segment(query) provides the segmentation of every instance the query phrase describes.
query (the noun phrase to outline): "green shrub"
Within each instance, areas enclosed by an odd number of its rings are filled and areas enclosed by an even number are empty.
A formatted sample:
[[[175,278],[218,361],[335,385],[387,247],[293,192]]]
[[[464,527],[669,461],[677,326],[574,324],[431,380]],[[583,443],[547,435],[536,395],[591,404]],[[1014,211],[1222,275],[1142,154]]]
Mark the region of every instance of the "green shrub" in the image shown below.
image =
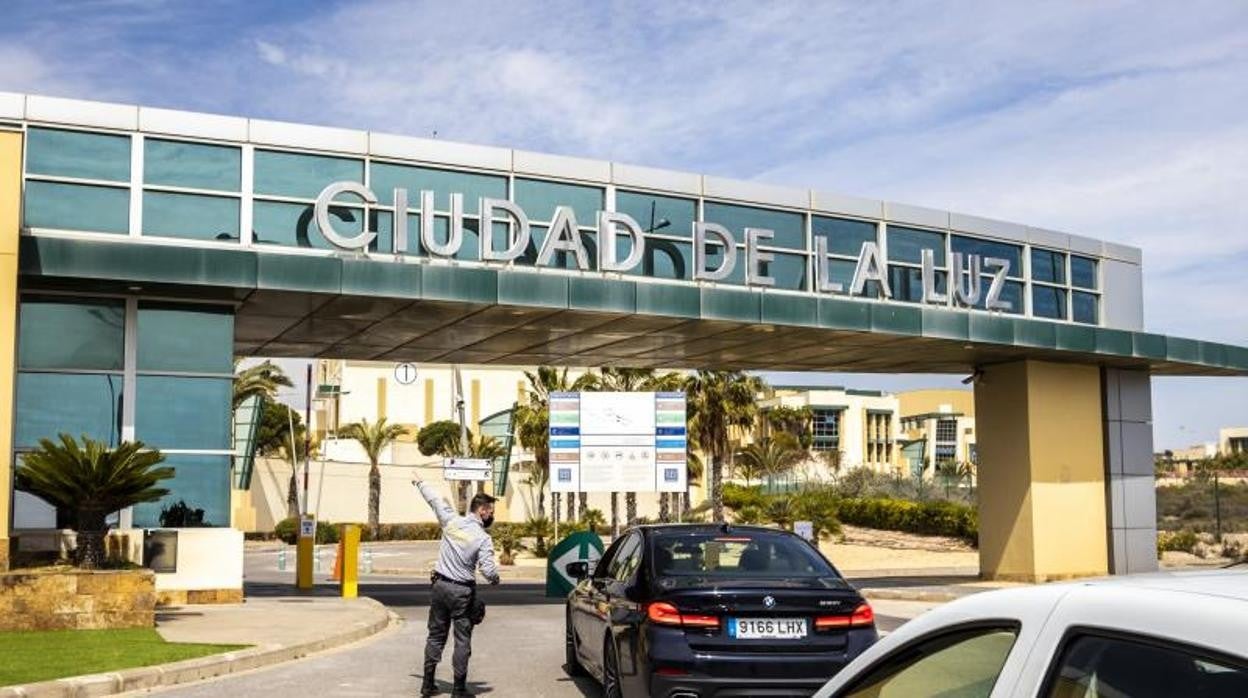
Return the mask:
[[[275,537],[289,545],[293,545],[297,543],[299,527],[299,517],[289,517],[277,523],[274,530]],[[336,544],[339,539],[338,526],[329,522],[318,521],[316,527],[315,543],[320,544]]]
[[[881,498],[848,498],[838,500],[836,504],[836,515],[840,522],[864,527],[905,532],[926,535],[937,535],[960,538],[974,545],[978,539],[978,512],[971,506],[954,502],[941,500],[918,502],[905,500]]]
[[[1157,541],[1158,555],[1165,551],[1184,552],[1191,553],[1199,541],[1199,536],[1192,530],[1181,530],[1173,532],[1162,531],[1158,533]]]
[[[768,497],[764,494],[761,486],[746,487],[735,483],[723,483],[723,500],[726,507],[735,510],[739,510],[747,506],[753,506],[761,509],[766,506]]]

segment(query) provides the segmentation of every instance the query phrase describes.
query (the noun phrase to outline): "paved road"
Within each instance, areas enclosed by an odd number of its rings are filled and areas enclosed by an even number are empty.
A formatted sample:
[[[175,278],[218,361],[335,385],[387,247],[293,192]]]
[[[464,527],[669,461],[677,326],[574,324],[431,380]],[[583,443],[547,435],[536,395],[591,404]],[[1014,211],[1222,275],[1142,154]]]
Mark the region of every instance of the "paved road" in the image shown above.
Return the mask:
[[[194,697],[287,695],[294,690],[317,695],[341,697],[391,695],[415,695],[419,684],[420,653],[424,649],[428,583],[373,575],[362,580],[361,593],[383,602],[402,617],[403,622],[378,637],[282,666],[159,692],[163,694]],[[543,599],[540,585],[508,583],[482,591],[489,608],[486,623],[478,628],[470,674],[475,692],[511,698],[600,698],[601,692],[593,681],[570,679],[563,671],[563,608],[560,602]],[[290,595],[292,579],[275,573],[269,565],[254,564],[248,567],[248,597]],[[899,624],[933,606],[929,604],[883,601],[875,605],[882,631],[894,630]],[[438,674],[449,692],[449,649]],[[326,586],[317,591],[332,595],[333,588]]]

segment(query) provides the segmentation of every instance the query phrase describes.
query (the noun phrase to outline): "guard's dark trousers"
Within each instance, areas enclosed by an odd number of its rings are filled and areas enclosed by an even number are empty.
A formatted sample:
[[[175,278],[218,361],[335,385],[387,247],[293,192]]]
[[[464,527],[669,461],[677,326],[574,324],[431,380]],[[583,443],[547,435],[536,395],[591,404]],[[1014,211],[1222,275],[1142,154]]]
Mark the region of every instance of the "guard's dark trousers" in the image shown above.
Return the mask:
[[[465,686],[471,650],[471,639],[473,626],[468,616],[474,589],[440,580],[433,582],[431,593],[431,604],[428,620],[428,635],[425,654],[424,673],[425,684],[430,686],[437,665],[443,654],[449,632],[453,626],[455,644],[452,660],[456,689]]]

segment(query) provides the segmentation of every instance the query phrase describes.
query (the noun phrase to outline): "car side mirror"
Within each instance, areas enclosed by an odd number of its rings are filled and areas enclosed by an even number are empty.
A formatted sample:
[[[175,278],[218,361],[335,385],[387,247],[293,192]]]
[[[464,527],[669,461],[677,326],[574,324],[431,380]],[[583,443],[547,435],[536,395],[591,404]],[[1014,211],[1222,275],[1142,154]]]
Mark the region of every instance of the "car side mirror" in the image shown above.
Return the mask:
[[[569,576],[579,581],[588,578],[590,572],[588,562],[582,561],[570,562],[565,566],[565,570]]]

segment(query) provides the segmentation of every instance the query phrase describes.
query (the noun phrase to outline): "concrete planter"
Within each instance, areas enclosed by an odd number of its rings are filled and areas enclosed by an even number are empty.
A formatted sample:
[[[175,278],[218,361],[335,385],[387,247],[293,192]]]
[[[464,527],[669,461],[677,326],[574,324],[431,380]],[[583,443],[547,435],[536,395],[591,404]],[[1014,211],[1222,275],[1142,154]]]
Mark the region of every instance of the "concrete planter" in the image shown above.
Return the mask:
[[[21,571],[0,574],[0,631],[22,630],[101,629],[154,627],[155,589],[155,575],[149,570],[90,571],[66,569]]]

